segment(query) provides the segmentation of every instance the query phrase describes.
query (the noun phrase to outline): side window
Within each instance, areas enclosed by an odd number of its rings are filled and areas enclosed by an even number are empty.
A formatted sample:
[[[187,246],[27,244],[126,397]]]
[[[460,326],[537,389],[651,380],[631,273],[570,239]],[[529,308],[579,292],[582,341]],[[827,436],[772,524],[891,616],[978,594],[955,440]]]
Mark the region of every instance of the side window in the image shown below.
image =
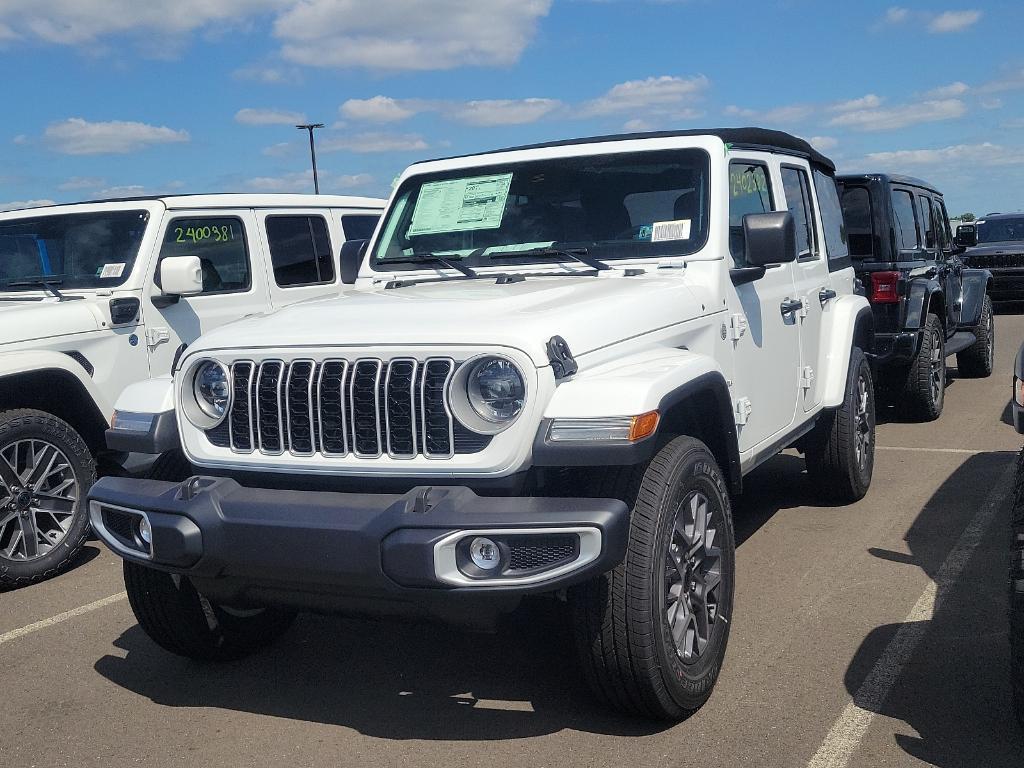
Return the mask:
[[[849,252],[854,257],[871,259],[873,255],[874,238],[871,201],[869,190],[864,187],[851,186],[844,188],[842,195],[842,214],[848,228]]]
[[[807,174],[804,170],[784,165],[781,172],[787,207],[794,219],[796,232],[798,258],[802,260],[815,259],[818,255],[815,219]]]
[[[342,228],[346,240],[365,240],[371,238],[379,219],[379,215],[352,214],[342,216]]]
[[[185,256],[199,256],[203,274],[203,294],[238,292],[247,291],[251,285],[251,273],[244,226],[241,220],[235,217],[186,217],[171,220],[166,230],[159,257],[160,261],[168,257]],[[158,262],[155,283],[160,285]]]
[[[729,167],[730,200],[729,217],[730,249],[736,267],[746,266],[743,217],[748,214],[769,212],[773,210],[772,194],[766,165],[754,162],[732,162]]]
[[[919,208],[921,227],[924,234],[924,238],[925,248],[931,250],[937,247],[935,228],[929,198],[919,194],[917,197]]]
[[[916,220],[912,193],[905,190],[893,189],[892,194],[893,215],[895,219],[898,249],[902,252],[920,250],[921,246]]]
[[[322,216],[298,215],[276,215],[267,217],[265,222],[272,265],[277,286],[285,287],[329,283],[334,280],[334,268],[332,251],[326,221]]]
[[[822,224],[830,269],[835,269],[849,266],[845,262],[850,256],[846,225],[844,221],[842,204],[834,177],[819,170],[813,170],[814,184],[817,192],[819,209],[821,213]]]
[[[934,226],[937,246],[943,254],[949,251],[951,246],[951,239],[949,235],[949,227],[944,210],[938,198],[932,198],[931,204],[932,210],[932,219]]]

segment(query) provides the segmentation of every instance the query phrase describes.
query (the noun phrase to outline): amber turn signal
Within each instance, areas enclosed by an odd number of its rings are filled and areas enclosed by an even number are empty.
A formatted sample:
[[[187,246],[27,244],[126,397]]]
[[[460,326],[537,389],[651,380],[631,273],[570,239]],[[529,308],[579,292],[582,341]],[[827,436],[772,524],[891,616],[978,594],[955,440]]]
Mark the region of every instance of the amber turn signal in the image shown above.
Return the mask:
[[[648,437],[656,431],[659,420],[659,414],[656,410],[647,413],[632,417],[631,425],[628,439],[632,442]]]

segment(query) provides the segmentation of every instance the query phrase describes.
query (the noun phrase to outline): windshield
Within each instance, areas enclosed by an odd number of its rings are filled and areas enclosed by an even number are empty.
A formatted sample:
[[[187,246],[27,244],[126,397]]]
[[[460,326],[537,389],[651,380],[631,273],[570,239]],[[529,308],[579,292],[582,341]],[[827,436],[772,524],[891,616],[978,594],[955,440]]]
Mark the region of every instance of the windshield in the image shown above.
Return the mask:
[[[586,248],[593,257],[601,260],[686,255],[698,251],[706,241],[709,157],[703,150],[685,149],[539,160],[411,177],[400,187],[370,263],[392,270],[417,268],[408,259],[428,259],[433,256],[461,257],[467,265],[500,263],[502,254],[519,254],[516,262],[563,260],[552,249]],[[537,251],[535,258],[522,252]]]
[[[107,288],[121,285],[131,273],[149,217],[145,210],[41,216],[0,221],[0,291],[39,290],[41,283],[48,283],[67,289]]]
[[[978,220],[977,225],[977,238],[979,243],[1003,242],[1024,240],[1024,216],[1014,218],[1004,218],[989,220]]]

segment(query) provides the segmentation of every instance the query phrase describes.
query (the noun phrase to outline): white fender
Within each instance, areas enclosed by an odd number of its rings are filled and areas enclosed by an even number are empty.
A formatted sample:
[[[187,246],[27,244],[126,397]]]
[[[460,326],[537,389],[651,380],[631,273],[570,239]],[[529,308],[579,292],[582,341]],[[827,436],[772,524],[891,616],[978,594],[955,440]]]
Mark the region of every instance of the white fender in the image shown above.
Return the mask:
[[[16,350],[0,353],[0,388],[4,387],[3,378],[26,373],[39,373],[46,370],[57,370],[69,375],[79,383],[94,403],[105,420],[112,414],[111,405],[106,396],[90,377],[80,363],[65,353],[51,350]]]
[[[700,376],[711,373],[724,376],[717,362],[710,357],[678,349],[654,349],[638,353],[585,371],[558,386],[544,413],[545,418],[581,418],[607,416],[633,416],[656,410],[665,396]]]
[[[858,319],[863,312],[871,313],[870,305],[865,297],[858,295],[846,295],[835,300],[830,304],[829,309],[823,316],[821,354],[822,358],[819,362],[819,370],[823,379],[822,405],[826,408],[838,407],[844,400],[851,352]]]
[[[157,414],[175,410],[173,380],[170,375],[162,376],[137,382],[126,387],[118,398],[115,404],[115,410],[121,412]]]

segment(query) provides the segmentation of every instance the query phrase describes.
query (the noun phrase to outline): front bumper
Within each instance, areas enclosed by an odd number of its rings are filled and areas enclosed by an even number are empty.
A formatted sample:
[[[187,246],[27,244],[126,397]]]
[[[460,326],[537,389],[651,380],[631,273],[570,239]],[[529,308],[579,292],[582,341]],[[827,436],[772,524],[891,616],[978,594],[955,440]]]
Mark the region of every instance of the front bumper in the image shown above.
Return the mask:
[[[420,487],[403,494],[370,494],[280,490],[246,487],[231,479],[195,477],[183,483],[108,477],[97,482],[89,493],[91,524],[101,539],[124,559],[190,577],[202,594],[228,605],[280,604],[326,610],[346,610],[352,602],[361,604],[360,612],[389,613],[400,604],[426,609],[470,604],[479,597],[508,598],[561,589],[609,570],[625,557],[630,512],[624,502],[609,499],[481,497],[466,487]],[[498,542],[504,556],[497,576],[484,577],[465,561],[465,539],[483,535]],[[144,517],[152,530],[149,551],[133,526]],[[534,564],[533,568],[510,569],[512,562]]]
[[[920,331],[904,331],[896,333],[879,333],[874,336],[874,352],[877,364],[881,365],[900,364],[908,363],[913,360],[919,349],[921,335]]]

